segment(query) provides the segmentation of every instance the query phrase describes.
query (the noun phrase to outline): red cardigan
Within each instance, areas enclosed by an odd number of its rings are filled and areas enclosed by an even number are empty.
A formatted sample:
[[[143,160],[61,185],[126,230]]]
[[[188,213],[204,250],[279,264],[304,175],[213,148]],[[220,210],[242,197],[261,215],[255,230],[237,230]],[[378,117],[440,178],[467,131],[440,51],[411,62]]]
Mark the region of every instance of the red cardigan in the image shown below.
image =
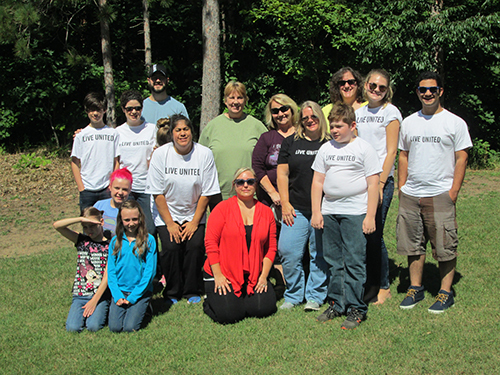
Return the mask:
[[[245,229],[236,196],[235,196],[218,204],[210,214],[208,219],[205,237],[205,243],[207,258],[203,269],[209,274],[213,275],[210,265],[219,263],[223,275],[231,282],[235,295],[239,297],[241,293],[241,288],[245,280],[244,273],[248,273],[247,295],[251,295],[262,271],[264,257],[269,258],[273,263],[276,252],[276,226],[274,216],[270,208],[257,201],[256,202],[251,239],[251,246],[248,252],[247,247]]]

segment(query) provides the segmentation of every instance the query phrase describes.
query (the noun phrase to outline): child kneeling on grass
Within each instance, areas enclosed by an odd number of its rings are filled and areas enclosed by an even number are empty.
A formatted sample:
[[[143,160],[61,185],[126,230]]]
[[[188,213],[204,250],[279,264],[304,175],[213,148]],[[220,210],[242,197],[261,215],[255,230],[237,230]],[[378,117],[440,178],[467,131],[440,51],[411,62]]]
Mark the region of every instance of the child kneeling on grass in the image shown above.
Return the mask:
[[[139,330],[151,298],[153,290],[153,278],[156,273],[157,262],[156,245],[153,235],[148,234],[144,213],[136,201],[132,200],[123,203],[120,208],[117,219],[116,236],[111,239],[110,246],[112,253],[109,257],[108,268],[108,281],[112,296],[109,317],[109,329],[114,332],[131,332]]]
[[[108,313],[110,296],[107,290],[107,276],[106,269],[109,241],[103,234],[103,225],[102,212],[93,207],[88,207],[84,209],[81,217],[64,219],[54,222],[53,227],[65,237],[74,243],[77,250],[77,268],[73,286],[73,299],[66,323],[66,330],[72,332],[79,332],[86,328],[90,331],[97,331],[105,325]],[[75,232],[67,227],[76,223],[81,223],[85,234]]]
[[[331,274],[328,286],[327,298],[329,302],[328,308],[316,319],[322,323],[345,314],[347,317],[340,328],[345,329],[355,329],[366,317],[367,307],[363,300],[364,286],[366,279],[366,240],[365,235],[375,232],[375,216],[379,199],[378,194],[379,175],[382,170],[375,149],[363,139],[356,137],[354,131],[356,127],[354,110],[347,104],[339,104],[334,106],[329,116],[331,134],[333,139],[321,146],[312,166],[314,173],[311,195],[312,201],[312,212],[311,225],[317,229],[323,229],[323,244],[324,258],[329,265]]]

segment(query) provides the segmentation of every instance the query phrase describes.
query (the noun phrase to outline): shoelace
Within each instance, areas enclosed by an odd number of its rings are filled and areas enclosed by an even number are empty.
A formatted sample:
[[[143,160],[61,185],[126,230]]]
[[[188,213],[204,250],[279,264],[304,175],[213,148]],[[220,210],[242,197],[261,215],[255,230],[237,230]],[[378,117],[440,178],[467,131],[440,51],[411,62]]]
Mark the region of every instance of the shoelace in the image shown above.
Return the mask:
[[[418,292],[418,290],[414,289],[409,289],[407,293],[407,297],[409,297],[414,298],[414,297]]]
[[[448,297],[449,296],[443,293],[439,293],[436,297],[436,301],[438,301],[442,303],[443,304],[447,301]]]

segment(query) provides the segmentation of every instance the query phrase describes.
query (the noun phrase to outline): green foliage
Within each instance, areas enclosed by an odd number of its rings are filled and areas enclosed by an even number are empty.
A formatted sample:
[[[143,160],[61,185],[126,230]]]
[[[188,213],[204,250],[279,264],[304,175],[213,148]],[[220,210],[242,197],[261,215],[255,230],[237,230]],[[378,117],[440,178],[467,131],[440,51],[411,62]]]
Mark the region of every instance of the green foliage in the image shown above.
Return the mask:
[[[469,154],[468,165],[471,169],[492,169],[496,167],[498,163],[499,153],[496,151],[491,149],[490,144],[486,141],[477,138],[473,140],[473,147],[469,150]]]
[[[0,106],[0,142],[3,140],[8,138],[11,134],[11,129],[16,125],[17,121],[17,114],[12,111],[12,110],[4,108],[2,102],[2,106]]]
[[[38,155],[34,152],[26,154],[23,154],[18,162],[12,166],[15,169],[23,171],[26,169],[32,168],[37,169],[41,167],[44,167],[52,162],[50,159],[40,155]]]

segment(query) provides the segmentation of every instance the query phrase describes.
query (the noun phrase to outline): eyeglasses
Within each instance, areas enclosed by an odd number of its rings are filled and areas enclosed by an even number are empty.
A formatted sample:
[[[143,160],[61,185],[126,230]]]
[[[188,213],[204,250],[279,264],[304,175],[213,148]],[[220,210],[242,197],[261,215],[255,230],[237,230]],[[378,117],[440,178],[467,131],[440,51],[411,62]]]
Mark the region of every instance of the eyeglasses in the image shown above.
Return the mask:
[[[346,83],[350,85],[351,86],[357,85],[357,81],[354,79],[351,79],[347,80],[342,80],[338,81],[338,85],[341,86],[345,86]]]
[[[420,86],[416,89],[420,92],[418,93],[425,94],[428,90],[432,93],[430,94],[437,94],[440,89],[440,87],[438,86],[434,86],[428,87],[424,86]]]
[[[301,121],[304,122],[308,121],[310,119],[314,121],[318,121],[319,120],[318,116],[314,115],[310,115],[312,116],[306,116],[301,118]]]
[[[133,110],[138,111],[136,112],[142,111],[142,106],[131,106],[129,107],[125,107],[125,111],[129,112],[129,113],[133,111]]]
[[[378,86],[378,90],[382,93],[385,93],[387,91],[388,87],[384,85],[378,85],[375,83],[368,83],[369,88],[371,91],[375,91],[377,88]]]
[[[271,114],[277,115],[280,112],[284,113],[288,111],[290,108],[290,106],[288,105],[283,105],[282,107],[278,108],[271,108],[270,110]]]
[[[255,185],[256,181],[256,179],[255,178],[251,178],[249,179],[236,179],[234,182],[236,186],[240,187],[244,185],[246,183],[250,186],[251,186]]]

